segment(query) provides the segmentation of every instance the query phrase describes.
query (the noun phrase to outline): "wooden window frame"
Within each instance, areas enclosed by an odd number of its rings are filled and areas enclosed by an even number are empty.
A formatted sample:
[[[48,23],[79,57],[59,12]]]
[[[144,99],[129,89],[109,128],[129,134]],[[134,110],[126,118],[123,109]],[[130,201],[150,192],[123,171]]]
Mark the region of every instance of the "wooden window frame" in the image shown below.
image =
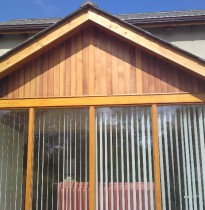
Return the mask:
[[[25,203],[25,210],[30,210],[32,201],[32,182],[33,160],[33,147],[34,143],[33,138],[34,126],[35,110],[43,108],[58,108],[62,107],[71,108],[81,108],[85,107],[89,108],[89,146],[90,150],[89,157],[89,210],[95,210],[95,140],[95,108],[99,107],[108,106],[137,106],[148,105],[151,107],[152,117],[153,143],[153,151],[155,186],[155,209],[162,210],[161,193],[160,172],[159,157],[158,136],[157,109],[157,105],[191,104],[205,104],[205,94],[158,94],[154,95],[145,95],[113,96],[90,96],[86,97],[64,98],[45,98],[23,99],[0,99],[0,109],[29,109],[28,141],[27,158],[26,184]]]

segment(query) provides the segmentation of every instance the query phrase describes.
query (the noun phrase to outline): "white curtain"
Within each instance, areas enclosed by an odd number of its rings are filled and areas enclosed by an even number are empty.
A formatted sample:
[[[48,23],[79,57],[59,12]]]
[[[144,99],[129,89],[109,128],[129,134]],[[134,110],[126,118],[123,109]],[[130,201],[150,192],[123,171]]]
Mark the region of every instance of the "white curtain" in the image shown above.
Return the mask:
[[[88,124],[88,109],[50,109],[46,110],[37,110],[35,113],[35,131],[34,159],[33,182],[33,195],[32,210],[88,210],[88,156],[89,152],[88,150],[89,146],[88,141],[89,141]]]
[[[205,106],[183,106],[158,107],[158,114],[159,141],[160,157],[161,179],[162,198],[163,210],[170,210],[174,209],[185,210],[205,210],[205,135]]]
[[[0,209],[5,210],[18,210],[24,208],[25,196],[25,187],[26,159],[26,154],[25,149],[27,149],[27,139],[28,117],[28,111],[24,111],[12,110],[13,111],[5,110],[1,110],[0,113]]]
[[[154,185],[153,168],[152,145],[151,120],[150,107],[128,107],[124,108],[116,107],[114,108],[100,108],[96,110],[96,189],[96,210],[154,210]]]

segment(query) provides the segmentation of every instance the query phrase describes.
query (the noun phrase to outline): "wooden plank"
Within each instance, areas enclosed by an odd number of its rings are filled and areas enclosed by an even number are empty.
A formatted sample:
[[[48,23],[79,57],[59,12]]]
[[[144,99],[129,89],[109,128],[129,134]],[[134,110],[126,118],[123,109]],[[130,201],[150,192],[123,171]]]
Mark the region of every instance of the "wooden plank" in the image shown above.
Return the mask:
[[[55,55],[54,54],[54,50],[50,50],[48,53],[48,62],[49,60],[48,64],[47,79],[47,84],[49,87],[47,91],[47,95],[50,96],[54,96],[54,59]]]
[[[117,95],[118,93],[118,68],[117,70],[118,65],[117,44],[118,44],[116,39],[115,37],[111,37],[112,39],[112,93],[113,95]]]
[[[123,43],[119,40],[118,39],[117,48],[117,62],[118,78],[118,94],[124,94],[125,92],[125,79],[124,70],[123,53],[124,49],[123,48]]]
[[[166,68],[166,64],[163,62],[158,63],[161,65],[159,67],[160,71],[160,79],[161,89],[161,93],[165,93],[169,92],[167,90],[167,80],[166,82],[167,78],[166,73],[167,75]]]
[[[151,94],[149,95],[140,95],[118,96],[100,96],[78,97],[56,98],[34,99],[36,98],[30,99],[0,99],[0,108],[18,108],[39,107],[50,107],[85,106],[102,106],[126,105],[159,104],[168,104],[191,103],[205,103],[205,94],[159,94],[155,95]]]
[[[37,70],[36,74],[37,72],[36,81],[36,97],[39,97],[43,95],[41,95],[42,83],[42,75],[41,77],[42,68],[41,57],[40,57],[36,59],[37,66]]]
[[[137,91],[137,83],[136,68],[136,52],[135,47],[131,46],[130,47],[130,51],[129,55],[130,53],[129,60],[130,58],[129,62],[131,66],[130,67],[130,92],[131,94],[135,94],[139,93]]]
[[[174,92],[178,93],[177,92],[179,93],[180,92],[179,87],[179,82],[180,84],[179,79],[178,69],[174,69],[172,70],[173,74],[173,80]]]
[[[8,75],[8,98],[12,98],[13,88],[13,79],[14,81],[13,77],[14,79],[14,75],[10,74],[12,75]]]
[[[101,89],[100,91],[101,95],[107,95],[107,77],[106,60],[106,36],[105,32],[98,29],[99,33],[98,38],[99,38],[99,42],[100,56],[99,55],[100,61],[100,75]]]
[[[66,66],[65,73],[65,83],[64,81],[65,85],[65,96],[71,96],[71,40],[69,40],[71,39],[67,40],[65,46],[66,44],[65,57],[66,60],[65,61]]]
[[[112,95],[112,78],[113,80],[112,75],[112,47],[111,36],[108,34],[106,34],[106,76],[107,80],[106,78],[107,86],[107,95]]]
[[[36,97],[36,68],[37,64],[36,66],[36,61],[35,59],[32,63],[31,61],[31,71],[30,75],[31,79],[30,77],[31,83],[31,87],[30,92],[31,90],[30,97],[34,98],[32,97]]]
[[[196,58],[181,51],[141,31],[129,26],[129,25],[120,21],[93,8],[86,11],[81,11],[72,16],[68,19],[66,19],[59,25],[49,30],[42,35],[30,42],[19,50],[17,50],[5,58],[0,62],[0,77],[2,77],[9,73],[9,70],[13,69],[23,64],[30,59],[36,56],[38,52],[44,48],[49,46],[60,39],[64,40],[67,34],[72,32],[84,23],[89,20],[97,24],[113,33],[122,38],[140,47],[177,65],[188,71],[196,74],[204,79],[205,77],[205,62],[201,61]]]
[[[160,165],[159,152],[158,135],[158,126],[157,111],[157,107],[155,103],[153,106],[152,104],[152,127],[153,145],[153,155],[154,173],[154,182],[155,204],[155,209],[158,210],[162,210],[161,190],[160,173]]]
[[[59,72],[60,70],[59,75],[59,96],[63,97],[64,95],[65,97],[65,93],[64,90],[65,92],[64,86],[65,86],[64,82],[65,74],[65,42],[63,42],[60,46],[60,62],[59,69],[60,67]]]
[[[95,91],[95,81],[94,83],[95,77],[95,51],[94,34],[94,28],[92,28],[94,27],[90,28],[88,32],[90,33],[88,33],[89,43],[89,74],[88,72],[89,76],[89,95],[94,95]]]
[[[123,49],[124,47],[123,54],[123,61],[124,65],[123,63],[124,69],[124,94],[130,94],[131,90],[130,92],[131,86],[131,80],[130,76],[131,70],[130,68],[131,66],[129,62],[130,58],[129,57],[131,56],[129,52],[130,50],[130,46],[125,43],[123,43]]]
[[[82,96],[83,88],[83,75],[82,71],[83,67],[82,60],[83,62],[82,55],[83,55],[82,52],[82,33],[78,33],[76,36],[76,90],[77,96]]]
[[[71,40],[71,96],[76,96],[77,91],[76,84],[77,77],[76,76],[76,37],[72,37]]]
[[[48,57],[48,53],[44,53],[43,55],[42,62],[42,76],[41,74],[42,80],[42,85],[41,94],[43,97],[47,97],[48,95],[48,77],[47,79],[48,75],[48,64],[49,62]]]
[[[148,72],[149,70],[148,75],[148,85],[149,83],[148,89],[148,93],[155,93],[155,85],[154,81],[155,73],[153,67],[154,61],[154,57],[149,55],[147,60],[148,68]]]
[[[24,82],[25,80],[24,87],[24,96],[25,98],[30,97],[31,91],[31,85],[30,81],[31,75],[31,68],[30,63],[29,63],[25,65],[24,76]]]
[[[27,161],[26,178],[26,189],[25,206],[25,210],[30,210],[32,205],[32,185],[33,167],[33,156],[34,140],[33,135],[34,137],[34,110],[35,109],[31,108],[29,110],[29,118],[28,135],[28,140],[27,157]]]
[[[13,79],[14,77],[13,84],[13,91],[12,98],[19,98],[19,79],[20,73],[21,72],[17,71],[13,73],[14,75]]]
[[[140,50],[136,48],[135,50],[136,54],[136,88],[137,94],[142,94],[143,92],[143,78],[142,74],[143,76],[142,67],[142,55]]]
[[[154,78],[155,82],[155,93],[161,93],[161,81],[160,76],[161,72],[160,67],[160,60],[156,59],[155,58],[154,66],[153,66],[155,73],[155,80]]]
[[[65,35],[71,32],[84,23],[88,20],[88,14],[83,11],[71,17],[68,21],[64,21],[59,25],[52,29],[48,31],[39,37],[29,43],[20,49],[8,56],[0,62],[0,78],[6,74],[7,73],[9,73],[8,70],[20,65],[21,64],[25,62],[25,60],[29,61],[33,56],[37,54],[40,50],[49,45],[55,41],[59,40],[61,38],[65,37]]]
[[[166,68],[167,78],[166,80],[168,88],[167,86],[167,89],[168,93],[173,93],[174,89],[173,84],[173,70],[172,66],[169,65],[171,64],[166,64]]]
[[[54,51],[54,96],[59,96],[60,92],[60,48],[61,47],[57,46]]]
[[[115,21],[112,17],[98,12],[92,9],[88,11],[89,17],[89,19],[117,35],[128,41],[132,43],[134,43],[138,46],[140,46],[148,51],[153,53],[174,63],[189,71],[197,74],[205,79],[205,62],[199,61],[199,60],[194,58],[194,57],[182,52],[182,51],[178,50],[173,47],[166,44],[159,40],[158,40],[151,36],[140,31],[130,27],[130,26],[115,19]]]
[[[24,67],[20,69],[19,74],[19,98],[23,98],[24,96],[24,84],[25,86],[24,74],[25,68]]]
[[[89,57],[89,44],[90,46],[89,40],[90,32],[90,28],[85,29],[87,30],[83,30],[82,35],[83,36],[82,41],[82,54],[83,58],[82,56],[83,67],[82,72],[83,76],[82,81],[83,85],[82,83],[82,88],[83,90],[82,95],[89,95],[89,69],[90,71],[89,66],[89,58],[93,56],[91,54]]]
[[[94,35],[95,51],[95,62],[94,66],[95,66],[94,72],[95,76],[94,81],[95,86],[94,87],[95,91],[95,95],[100,95],[101,93],[101,88],[102,90],[101,85],[101,53],[100,46],[101,42],[99,34],[100,34],[100,33],[97,28],[94,28]]]
[[[0,89],[1,87],[0,93],[1,91],[1,97],[5,99],[6,98],[8,98],[8,77],[6,77],[0,80],[0,87],[1,85]]]
[[[149,76],[148,73],[149,71],[147,61],[147,54],[143,52],[141,52],[141,57],[142,73],[142,92],[143,94],[147,94],[149,93],[148,88],[149,90],[149,84],[148,80]],[[136,84],[137,86],[138,89],[138,83]]]
[[[89,210],[95,210],[95,203],[96,199],[95,184],[96,184],[95,181],[95,159],[96,161],[95,152],[95,111],[94,106],[91,106],[89,110]]]

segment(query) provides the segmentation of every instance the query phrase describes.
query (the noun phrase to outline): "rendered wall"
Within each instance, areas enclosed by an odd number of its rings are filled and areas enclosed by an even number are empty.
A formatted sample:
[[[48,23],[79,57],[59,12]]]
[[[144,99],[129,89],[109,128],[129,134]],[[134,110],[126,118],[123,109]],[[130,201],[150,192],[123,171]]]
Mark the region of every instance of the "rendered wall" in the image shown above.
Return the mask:
[[[183,49],[197,56],[205,59],[205,26],[203,25],[201,26],[185,26],[166,28],[162,27],[158,28],[147,28],[146,30],[150,32],[156,36],[177,46],[178,47]]]

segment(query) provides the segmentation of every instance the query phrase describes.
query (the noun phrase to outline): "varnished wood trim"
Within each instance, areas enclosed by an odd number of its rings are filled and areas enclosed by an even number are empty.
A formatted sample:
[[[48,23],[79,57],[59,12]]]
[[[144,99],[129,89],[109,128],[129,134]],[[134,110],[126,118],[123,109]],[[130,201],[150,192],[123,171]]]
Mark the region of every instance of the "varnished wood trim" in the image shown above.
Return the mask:
[[[0,108],[26,108],[35,107],[33,108],[40,107],[55,107],[76,106],[104,106],[111,105],[109,106],[116,105],[132,105],[136,104],[140,105],[145,104],[166,104],[189,103],[205,103],[205,94],[172,94],[174,95],[168,94],[160,94],[156,95],[150,95],[116,96],[95,96],[68,98],[47,98],[35,99],[37,98],[31,99],[0,99]]]
[[[35,39],[26,45],[3,59],[0,63],[0,79],[7,74],[9,70],[22,64],[27,60],[27,61],[43,48],[49,46],[54,42],[62,38],[66,35],[86,22],[91,21],[98,25],[119,36],[136,45],[172,62],[185,69],[200,76],[205,80],[205,62],[199,60],[194,57],[183,52],[163,42],[158,40],[151,36],[133,28],[128,25],[113,18],[112,17],[92,8],[87,11],[82,11],[71,17],[71,18],[45,33],[41,36]]]
[[[153,106],[152,104],[152,127],[153,145],[153,157],[154,173],[155,189],[154,187],[155,197],[155,209],[158,210],[162,210],[161,195],[161,191],[160,174],[160,166],[159,153],[158,136],[158,128],[157,111],[157,107],[155,103]]]
[[[88,20],[88,14],[84,12],[80,12],[70,19],[68,20],[70,21],[65,21],[61,24],[57,26],[53,29],[45,33],[41,36],[20,49],[16,51],[4,59],[0,62],[0,78],[6,74],[8,70],[18,64],[23,63],[24,60],[29,58],[31,55],[36,53],[43,48],[49,45],[53,42],[64,36],[68,33],[75,29]]]
[[[32,185],[33,167],[33,151],[34,141],[33,137],[34,127],[34,110],[35,109],[31,108],[29,110],[29,119],[28,136],[28,141],[27,158],[27,164],[26,181],[26,189],[25,206],[25,210],[30,210],[31,208],[31,204],[32,204],[31,200],[32,192]]]
[[[101,13],[102,14],[100,14],[93,9],[88,11],[89,19],[90,20],[102,27],[133,43],[138,45],[145,49],[154,53],[161,57],[165,58],[170,61],[184,68],[185,69],[197,74],[205,79],[205,62],[200,61],[192,56],[184,53],[182,51],[178,50],[173,47],[166,44],[156,39],[149,35],[136,30],[123,23],[113,19],[111,17]]]
[[[95,194],[96,196],[95,189],[95,158],[96,160],[95,155],[95,111],[94,106],[91,106],[89,112],[89,210],[95,210]]]

